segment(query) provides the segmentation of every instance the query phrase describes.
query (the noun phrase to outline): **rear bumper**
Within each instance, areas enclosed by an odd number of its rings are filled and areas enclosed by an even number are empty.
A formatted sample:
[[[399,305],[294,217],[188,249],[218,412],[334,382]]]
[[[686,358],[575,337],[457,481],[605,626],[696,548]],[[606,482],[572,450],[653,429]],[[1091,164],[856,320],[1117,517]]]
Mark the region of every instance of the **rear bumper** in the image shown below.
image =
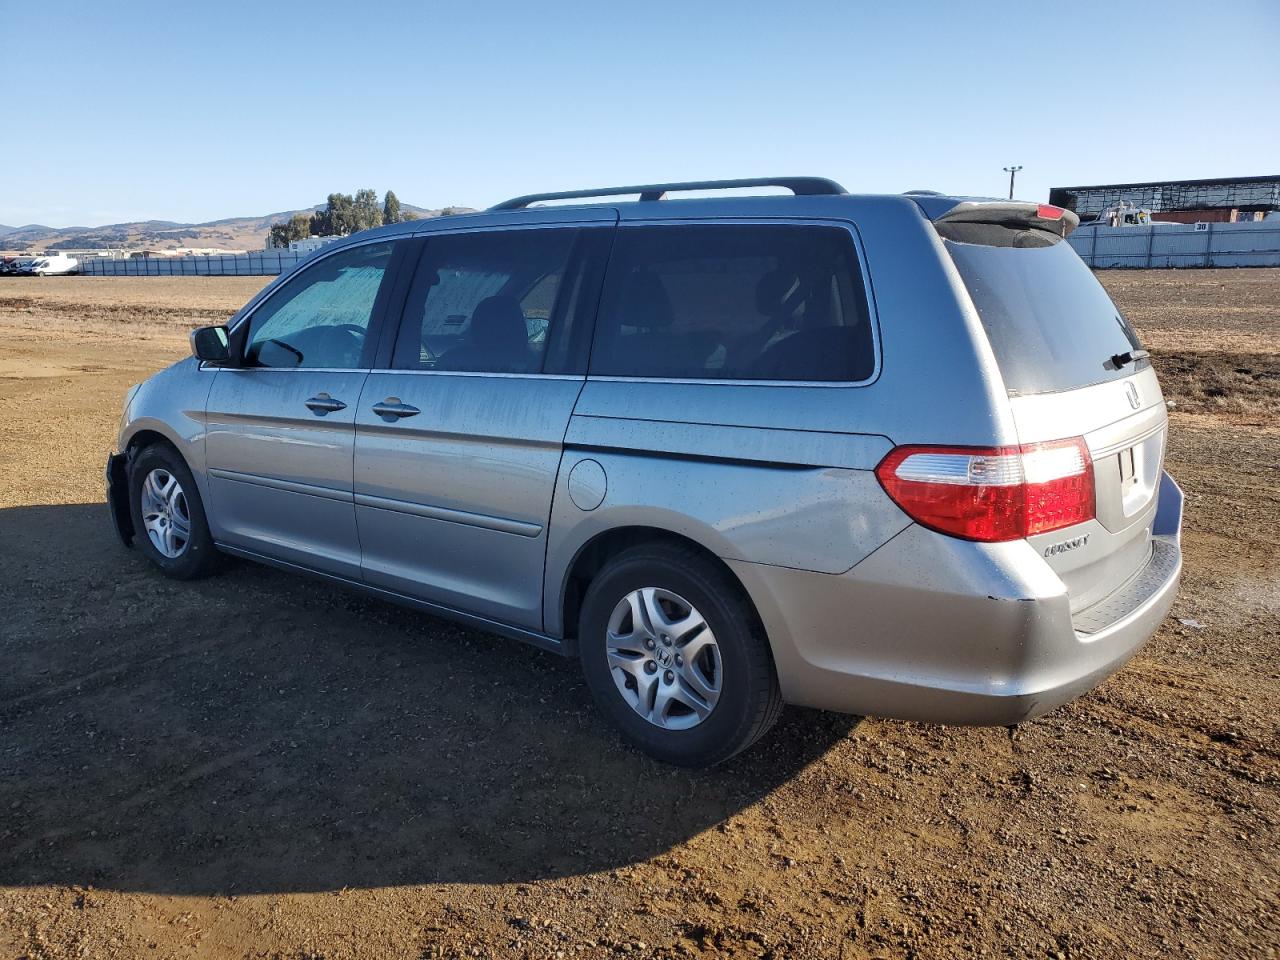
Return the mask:
[[[730,560],[755,601],[770,637],[784,699],[792,703],[836,711],[943,723],[1005,725],[1032,719],[1092,689],[1126,663],[1158,628],[1175,599],[1181,572],[1182,493],[1167,474],[1162,478],[1151,553],[1140,572],[1098,603],[1071,616],[1065,586],[1027,542],[977,545],[910,526],[849,572],[838,577]]]
[[[133,543],[134,533],[131,512],[129,508],[127,463],[124,454],[110,454],[105,469],[105,488],[107,502],[115,531],[126,547]]]

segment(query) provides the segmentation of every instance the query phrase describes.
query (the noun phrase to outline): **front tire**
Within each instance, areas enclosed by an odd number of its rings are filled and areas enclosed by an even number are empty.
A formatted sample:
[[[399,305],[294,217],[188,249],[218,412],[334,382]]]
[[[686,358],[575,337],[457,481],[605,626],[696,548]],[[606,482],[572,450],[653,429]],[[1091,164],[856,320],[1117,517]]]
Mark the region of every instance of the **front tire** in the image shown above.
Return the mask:
[[[630,548],[611,560],[593,579],[583,601],[578,634],[579,653],[586,681],[597,703],[629,743],[663,762],[686,767],[705,767],[720,763],[752,745],[777,721],[782,704],[772,657],[759,619],[740,586],[722,566],[693,549],[672,544],[652,544]]]
[[[181,580],[195,579],[207,576],[216,570],[218,556],[206,520],[206,516],[194,478],[182,457],[168,444],[156,443],[145,448],[132,460],[129,470],[129,498],[136,543],[143,554],[168,577]]]

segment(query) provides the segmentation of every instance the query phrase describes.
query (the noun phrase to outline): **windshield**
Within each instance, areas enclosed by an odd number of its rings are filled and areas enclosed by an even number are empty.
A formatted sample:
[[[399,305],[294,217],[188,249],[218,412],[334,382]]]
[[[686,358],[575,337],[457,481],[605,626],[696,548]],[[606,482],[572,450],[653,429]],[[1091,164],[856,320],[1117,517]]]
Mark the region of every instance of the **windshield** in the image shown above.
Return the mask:
[[[1141,348],[1138,338],[1090,270],[1064,240],[1035,231],[1000,226],[1014,241],[999,244],[958,242],[947,238],[944,242],[963,279],[981,319],[1010,395],[1064,391],[1128,376],[1148,363],[1145,359],[1119,366],[1112,358]]]

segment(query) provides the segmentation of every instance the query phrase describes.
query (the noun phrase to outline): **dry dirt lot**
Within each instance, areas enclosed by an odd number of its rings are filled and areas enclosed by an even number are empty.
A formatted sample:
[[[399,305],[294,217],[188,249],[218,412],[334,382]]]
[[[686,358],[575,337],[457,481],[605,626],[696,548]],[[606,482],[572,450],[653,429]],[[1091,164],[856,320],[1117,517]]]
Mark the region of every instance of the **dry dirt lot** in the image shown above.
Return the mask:
[[[1280,270],[1106,273],[1103,278],[1152,347],[1174,410],[1169,466],[1187,491],[1185,584],[1172,616],[1137,660],[1091,695],[1015,731],[918,725],[793,711],[755,751],[709,773],[670,770],[623,748],[596,715],[571,661],[246,563],[195,585],[167,582],[114,540],[102,499],[101,474],[126,386],[183,354],[187,328],[229,315],[261,282],[243,279],[75,278],[0,282],[0,957],[250,957],[254,958],[439,957],[1275,957],[1280,946],[1280,355]]]

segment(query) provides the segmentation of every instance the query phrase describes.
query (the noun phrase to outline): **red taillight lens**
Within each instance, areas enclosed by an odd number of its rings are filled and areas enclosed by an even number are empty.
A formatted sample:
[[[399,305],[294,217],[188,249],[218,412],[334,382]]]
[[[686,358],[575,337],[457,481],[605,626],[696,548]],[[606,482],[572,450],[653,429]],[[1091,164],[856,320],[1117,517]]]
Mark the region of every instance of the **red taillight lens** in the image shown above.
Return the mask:
[[[931,446],[904,446],[893,449],[876,468],[876,475],[889,496],[919,524],[956,537],[986,542],[1015,540],[1084,522],[1095,517],[1094,478],[1091,457],[1082,437],[1061,441],[995,448]]]
[[[1039,204],[1037,212],[1037,217],[1041,219],[1054,220],[1058,220],[1062,218],[1064,214],[1064,209],[1054,205],[1046,204]]]

